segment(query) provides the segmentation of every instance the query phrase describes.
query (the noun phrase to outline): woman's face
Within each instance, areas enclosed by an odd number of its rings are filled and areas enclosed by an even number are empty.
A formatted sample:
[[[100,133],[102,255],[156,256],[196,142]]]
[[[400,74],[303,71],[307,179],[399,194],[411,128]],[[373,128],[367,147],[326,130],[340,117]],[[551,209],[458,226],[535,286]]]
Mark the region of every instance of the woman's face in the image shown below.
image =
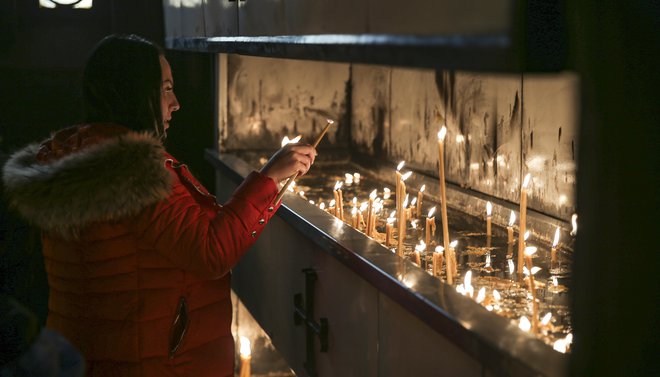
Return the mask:
[[[173,79],[170,65],[164,56],[160,55],[160,63],[162,75],[161,90],[161,104],[163,124],[166,131],[169,127],[169,123],[172,117],[172,113],[180,108],[180,105],[173,91]]]

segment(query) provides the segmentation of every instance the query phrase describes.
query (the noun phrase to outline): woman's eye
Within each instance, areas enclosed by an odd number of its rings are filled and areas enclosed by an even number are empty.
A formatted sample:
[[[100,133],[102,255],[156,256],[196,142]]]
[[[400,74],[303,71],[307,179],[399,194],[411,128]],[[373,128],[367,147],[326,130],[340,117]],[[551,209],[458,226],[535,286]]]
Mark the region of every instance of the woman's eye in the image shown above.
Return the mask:
[[[171,92],[173,91],[173,87],[166,87],[164,88],[165,92]]]

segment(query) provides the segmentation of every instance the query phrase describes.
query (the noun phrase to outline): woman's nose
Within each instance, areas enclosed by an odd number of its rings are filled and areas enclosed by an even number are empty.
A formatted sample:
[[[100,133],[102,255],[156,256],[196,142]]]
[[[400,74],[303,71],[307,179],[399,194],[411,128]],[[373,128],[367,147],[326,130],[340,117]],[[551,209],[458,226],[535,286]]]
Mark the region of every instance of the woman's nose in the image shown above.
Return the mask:
[[[171,106],[172,112],[176,111],[180,109],[180,103],[179,103],[177,98],[176,95],[173,95],[173,100]]]

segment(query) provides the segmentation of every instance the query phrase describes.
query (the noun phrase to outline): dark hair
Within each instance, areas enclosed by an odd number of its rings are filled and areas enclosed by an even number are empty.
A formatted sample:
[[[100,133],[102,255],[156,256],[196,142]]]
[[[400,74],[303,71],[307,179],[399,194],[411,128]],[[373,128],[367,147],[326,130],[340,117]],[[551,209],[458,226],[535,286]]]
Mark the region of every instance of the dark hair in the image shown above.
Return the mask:
[[[106,37],[97,44],[86,64],[83,76],[83,96],[84,118],[85,122],[111,122],[125,126],[137,131],[145,130],[150,131],[161,137],[165,136],[161,108],[161,70],[159,58],[164,52],[159,46],[137,35],[115,35]]]

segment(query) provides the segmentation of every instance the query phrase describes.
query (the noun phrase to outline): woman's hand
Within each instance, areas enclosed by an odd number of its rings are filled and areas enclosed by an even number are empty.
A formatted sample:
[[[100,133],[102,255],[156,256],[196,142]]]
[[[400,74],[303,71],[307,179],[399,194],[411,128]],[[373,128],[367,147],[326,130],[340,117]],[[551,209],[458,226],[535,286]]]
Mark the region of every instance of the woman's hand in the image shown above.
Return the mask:
[[[288,144],[276,152],[264,166],[261,170],[261,173],[271,178],[277,184],[296,173],[300,175],[305,175],[313,163],[317,154],[315,148],[307,144]]]

